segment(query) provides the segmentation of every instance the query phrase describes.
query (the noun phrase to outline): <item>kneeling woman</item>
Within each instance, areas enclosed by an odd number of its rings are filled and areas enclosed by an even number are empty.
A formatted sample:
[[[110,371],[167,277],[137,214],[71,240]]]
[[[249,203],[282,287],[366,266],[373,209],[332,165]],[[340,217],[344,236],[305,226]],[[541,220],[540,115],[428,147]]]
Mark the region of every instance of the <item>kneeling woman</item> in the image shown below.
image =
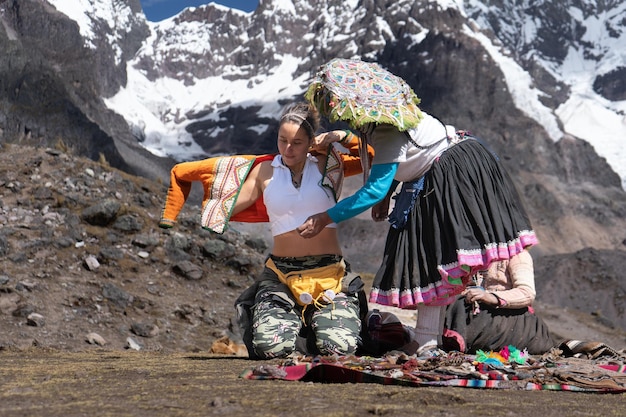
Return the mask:
[[[478,274],[476,285],[467,288],[459,298],[447,307],[444,336],[444,350],[457,350],[474,353],[478,350],[497,351],[511,344],[520,350],[527,349],[530,354],[542,354],[559,345],[561,341],[552,336],[544,321],[533,312],[532,304],[536,296],[532,256],[527,251],[523,251],[508,260],[492,263],[489,269]]]
[[[250,172],[241,189],[233,211],[233,216],[249,207],[262,197],[269,217],[273,239],[273,247],[261,276],[237,301],[238,315],[250,356],[263,359],[287,356],[294,352],[328,355],[353,355],[360,344],[361,318],[365,313],[359,295],[362,291],[362,284],[357,276],[350,285],[349,268],[343,259],[335,224],[329,224],[316,238],[304,239],[295,229],[310,215],[328,209],[336,204],[335,192],[340,184],[336,184],[334,189],[325,185],[327,161],[327,155],[312,156],[309,152],[319,125],[319,115],[314,107],[304,103],[286,108],[280,119],[278,137],[278,154],[271,160],[260,162]],[[344,142],[355,137],[347,132],[335,131]],[[297,288],[298,283],[306,282],[309,278],[312,285],[308,288]]]

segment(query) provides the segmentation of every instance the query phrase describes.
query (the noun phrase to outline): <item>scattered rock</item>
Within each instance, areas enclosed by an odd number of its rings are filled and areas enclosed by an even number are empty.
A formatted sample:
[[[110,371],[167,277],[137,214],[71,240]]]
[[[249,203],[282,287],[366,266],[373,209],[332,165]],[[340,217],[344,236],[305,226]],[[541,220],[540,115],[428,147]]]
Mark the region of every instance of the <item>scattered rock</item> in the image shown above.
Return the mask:
[[[135,334],[142,337],[150,338],[154,337],[158,335],[160,331],[157,325],[146,323],[133,323],[131,326],[131,331]]]
[[[105,283],[103,287],[102,292],[103,296],[113,304],[123,309],[132,303],[134,297],[130,294],[111,283]]]
[[[32,313],[28,315],[27,320],[27,325],[32,326],[39,327],[43,327],[45,324],[45,320],[43,315],[36,313]]]
[[[149,248],[157,246],[160,242],[157,234],[139,234],[134,237],[132,241],[133,245],[143,249]]]
[[[21,299],[20,295],[16,293],[0,293],[0,313],[5,314],[10,314],[16,317],[20,317],[20,315],[15,313],[18,308],[18,304]]]
[[[111,227],[118,230],[129,233],[130,232],[137,232],[142,230],[143,224],[142,220],[131,215],[124,215],[117,218],[113,223]]]
[[[111,199],[106,200],[86,208],[82,212],[82,219],[91,225],[102,226],[106,226],[113,222],[121,208],[121,204],[117,200]]]
[[[126,343],[125,348],[139,351],[142,348],[140,344],[130,337],[129,336],[126,340]]]
[[[21,281],[16,284],[16,287],[15,287],[17,291],[22,291],[26,290],[29,291],[33,291],[37,285],[37,283],[36,282],[28,281]]]
[[[92,255],[90,255],[85,258],[84,263],[87,269],[91,271],[93,271],[97,270],[100,266],[100,264],[96,257]]]
[[[35,311],[35,308],[30,305],[22,304],[17,306],[17,308],[11,314],[15,317],[19,317],[26,318],[32,313]]]
[[[178,263],[173,267],[174,272],[183,277],[189,280],[198,280],[203,277],[203,273],[202,268],[190,261],[182,261]]]
[[[233,252],[228,250],[228,244],[221,240],[207,240],[202,246],[205,255],[213,259],[218,259],[224,256],[227,256],[228,252]]]
[[[106,341],[103,337],[96,333],[92,332],[86,335],[86,341],[90,344],[99,345],[97,346],[102,346],[106,345]]]

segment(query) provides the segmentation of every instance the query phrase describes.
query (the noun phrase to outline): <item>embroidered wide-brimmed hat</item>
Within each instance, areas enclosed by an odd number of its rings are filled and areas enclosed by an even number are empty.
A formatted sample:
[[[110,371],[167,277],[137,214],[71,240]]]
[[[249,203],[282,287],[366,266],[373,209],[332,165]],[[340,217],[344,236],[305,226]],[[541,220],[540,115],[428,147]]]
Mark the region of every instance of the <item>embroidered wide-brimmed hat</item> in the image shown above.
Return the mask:
[[[402,131],[415,127],[421,120],[422,114],[418,106],[420,100],[409,85],[401,78],[384,69],[376,63],[371,63],[358,60],[336,58],[321,66],[305,94],[305,98],[319,109],[320,113],[328,117],[331,122],[342,121],[348,122],[352,128],[359,130],[368,123],[385,124],[392,124]]]

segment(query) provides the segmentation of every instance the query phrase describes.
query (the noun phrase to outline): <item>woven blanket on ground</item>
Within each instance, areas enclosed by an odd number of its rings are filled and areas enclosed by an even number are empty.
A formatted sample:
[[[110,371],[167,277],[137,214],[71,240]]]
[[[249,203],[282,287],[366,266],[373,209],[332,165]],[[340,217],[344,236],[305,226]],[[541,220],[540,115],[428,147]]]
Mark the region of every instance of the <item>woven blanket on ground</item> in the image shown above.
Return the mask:
[[[580,391],[602,393],[617,393],[626,392],[626,367],[622,361],[615,362],[607,361],[602,362],[576,358],[532,357],[523,365],[514,363],[500,366],[476,362],[476,356],[454,352],[431,358],[418,358],[414,356],[390,355],[380,358],[350,356],[346,357],[322,357],[310,358],[310,361],[298,361],[265,363],[245,370],[241,375],[242,378],[256,380],[277,379],[281,380],[332,383],[372,383],[421,387],[434,386],[526,390]]]

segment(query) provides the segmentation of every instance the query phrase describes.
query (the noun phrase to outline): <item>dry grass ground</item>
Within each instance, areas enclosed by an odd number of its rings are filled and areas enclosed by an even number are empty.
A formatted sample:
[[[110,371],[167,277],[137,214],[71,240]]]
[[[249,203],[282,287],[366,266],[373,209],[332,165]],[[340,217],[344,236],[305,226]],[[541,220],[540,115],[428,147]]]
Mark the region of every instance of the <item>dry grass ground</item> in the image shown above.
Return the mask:
[[[167,416],[285,416],[304,415],[332,417],[395,416],[540,416],[544,417],[581,416],[623,416],[626,394],[599,394],[544,391],[514,391],[461,388],[418,388],[372,384],[329,384],[277,381],[244,380],[238,376],[254,363],[245,359],[195,353],[123,352],[95,351],[73,353],[42,349],[31,349],[26,351],[6,350],[0,352],[0,416],[25,416],[67,417],[80,416],[152,417]]]

